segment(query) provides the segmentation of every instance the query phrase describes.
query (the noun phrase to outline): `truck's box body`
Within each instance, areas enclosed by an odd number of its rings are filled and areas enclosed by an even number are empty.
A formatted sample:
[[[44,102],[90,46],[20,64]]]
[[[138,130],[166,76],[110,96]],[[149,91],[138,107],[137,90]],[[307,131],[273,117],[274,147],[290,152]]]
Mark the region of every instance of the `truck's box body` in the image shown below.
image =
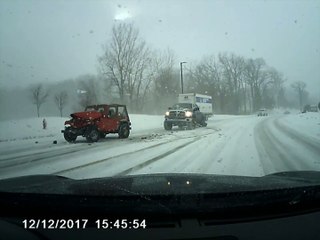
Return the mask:
[[[179,94],[178,101],[180,103],[189,103],[196,104],[199,108],[202,113],[208,116],[212,115],[213,113],[212,97],[210,96],[194,93],[187,93],[183,94]]]

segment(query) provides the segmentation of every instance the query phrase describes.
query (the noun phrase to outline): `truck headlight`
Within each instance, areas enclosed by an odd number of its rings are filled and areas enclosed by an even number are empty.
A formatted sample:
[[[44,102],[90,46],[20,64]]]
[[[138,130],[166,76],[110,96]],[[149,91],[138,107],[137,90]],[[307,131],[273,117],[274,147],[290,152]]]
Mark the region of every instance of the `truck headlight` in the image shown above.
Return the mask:
[[[188,111],[185,113],[186,118],[187,117],[192,117],[192,112]]]
[[[165,116],[169,116],[169,112],[168,110],[165,114]]]

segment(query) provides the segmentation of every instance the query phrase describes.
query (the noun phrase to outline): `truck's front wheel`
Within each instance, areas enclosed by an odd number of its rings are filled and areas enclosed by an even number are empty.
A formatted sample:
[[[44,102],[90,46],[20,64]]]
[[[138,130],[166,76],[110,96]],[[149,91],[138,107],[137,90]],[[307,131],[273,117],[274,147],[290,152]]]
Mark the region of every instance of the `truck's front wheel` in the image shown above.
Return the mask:
[[[192,122],[188,122],[187,125],[187,129],[189,130],[193,130],[195,128],[195,124]]]
[[[172,128],[172,123],[170,123],[166,121],[164,121],[164,129],[167,130],[171,130]]]
[[[74,142],[76,140],[77,136],[77,135],[73,133],[71,127],[67,127],[64,131],[64,137],[67,142]]]

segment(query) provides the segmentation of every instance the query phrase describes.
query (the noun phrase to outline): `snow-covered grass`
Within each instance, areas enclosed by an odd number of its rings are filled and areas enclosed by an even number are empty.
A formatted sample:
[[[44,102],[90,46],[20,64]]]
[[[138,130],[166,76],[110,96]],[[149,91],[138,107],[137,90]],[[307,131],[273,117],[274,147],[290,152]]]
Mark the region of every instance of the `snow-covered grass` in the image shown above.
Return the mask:
[[[32,118],[15,120],[1,121],[0,124],[0,142],[20,140],[34,139],[48,137],[56,137],[57,135],[61,135],[61,130],[63,129],[65,118],[53,117],[46,117],[47,125],[47,129],[43,129],[42,122],[44,118]]]
[[[290,114],[289,114],[279,120],[283,123],[290,128],[295,131],[303,134],[313,138],[320,139],[320,112],[306,112],[308,113]]]
[[[48,137],[56,137],[57,135],[61,135],[61,130],[63,129],[65,118],[53,117],[46,117],[47,125],[47,129],[43,129],[43,125],[42,124],[43,118],[32,118],[15,120],[1,121],[0,124],[0,142],[20,140],[34,139]]]
[[[51,117],[45,117],[47,124],[47,129],[43,129],[43,125],[42,124],[43,118],[32,118],[16,120],[0,121],[0,143],[3,142],[32,139],[47,138],[47,137],[59,139],[63,139],[61,131],[64,127],[64,122],[69,118]],[[163,116],[146,115],[136,114],[131,114],[130,119],[132,123],[132,132],[136,132],[153,129],[159,128],[163,128]]]
[[[137,132],[154,129],[163,128],[163,124],[164,116],[160,115],[152,115],[134,114],[130,114],[130,120],[132,124],[131,126],[132,128],[132,133]]]

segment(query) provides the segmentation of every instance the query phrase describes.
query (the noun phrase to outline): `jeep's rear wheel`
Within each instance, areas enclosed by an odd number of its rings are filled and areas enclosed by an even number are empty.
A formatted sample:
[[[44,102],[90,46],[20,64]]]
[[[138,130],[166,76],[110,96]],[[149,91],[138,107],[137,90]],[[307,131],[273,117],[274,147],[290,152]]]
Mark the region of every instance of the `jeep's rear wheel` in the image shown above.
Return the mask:
[[[76,140],[77,136],[77,135],[73,133],[71,127],[69,127],[65,129],[64,133],[64,137],[67,142],[74,142]]]
[[[167,130],[171,130],[172,128],[172,123],[170,123],[166,121],[164,121],[164,129]]]
[[[100,133],[99,132],[96,128],[92,128],[89,132],[86,137],[86,140],[89,142],[96,142],[98,141],[100,137]]]
[[[119,138],[128,138],[129,134],[130,134],[130,130],[128,124],[122,124],[119,129],[118,135],[119,133]]]

